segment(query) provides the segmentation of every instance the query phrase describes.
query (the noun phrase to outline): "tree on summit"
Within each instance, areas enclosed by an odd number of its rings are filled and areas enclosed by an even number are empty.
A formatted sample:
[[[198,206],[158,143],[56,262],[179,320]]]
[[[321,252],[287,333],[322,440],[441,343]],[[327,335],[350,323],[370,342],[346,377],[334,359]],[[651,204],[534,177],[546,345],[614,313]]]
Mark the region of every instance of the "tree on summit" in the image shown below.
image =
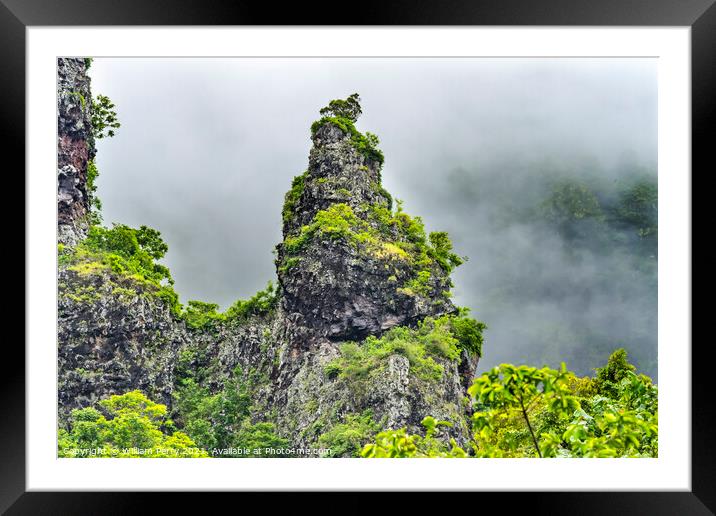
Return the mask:
[[[357,121],[358,117],[363,113],[360,104],[360,98],[358,93],[353,93],[345,100],[341,99],[331,100],[328,106],[321,109],[320,114],[324,116],[331,116],[341,118],[347,118],[353,122]]]

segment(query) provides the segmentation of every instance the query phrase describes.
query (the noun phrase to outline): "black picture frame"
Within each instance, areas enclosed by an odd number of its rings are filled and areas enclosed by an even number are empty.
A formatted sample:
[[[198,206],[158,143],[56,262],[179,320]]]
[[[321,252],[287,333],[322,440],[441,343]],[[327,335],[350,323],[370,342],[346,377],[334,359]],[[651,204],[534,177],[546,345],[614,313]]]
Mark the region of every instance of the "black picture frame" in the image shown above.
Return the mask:
[[[316,2],[285,3],[278,7],[267,2],[175,0],[0,0],[0,53],[2,57],[2,93],[0,97],[2,140],[8,150],[5,156],[17,159],[11,168],[6,162],[5,172],[18,179],[25,169],[25,68],[26,26],[100,25],[416,25],[691,26],[692,116],[692,172],[713,170],[712,136],[716,99],[716,0],[538,0],[368,1],[348,5],[353,11],[345,14],[341,5]],[[552,514],[713,514],[716,509],[716,468],[714,438],[714,404],[711,398],[709,340],[692,342],[692,488],[690,492],[481,493],[471,499],[481,507],[488,500],[502,504],[508,499],[510,509]],[[186,507],[188,493],[131,493],[25,492],[25,354],[15,339],[5,339],[3,356],[0,426],[0,510],[12,514],[130,514],[149,507],[150,498],[160,497],[165,511]],[[264,492],[265,503],[274,505],[277,497]],[[299,505],[304,494],[293,493],[291,504]],[[372,502],[355,506],[372,511]],[[448,500],[443,496],[436,498],[438,505]],[[668,343],[686,347],[690,343]],[[224,493],[219,502],[232,494]],[[33,274],[26,266],[25,275]]]

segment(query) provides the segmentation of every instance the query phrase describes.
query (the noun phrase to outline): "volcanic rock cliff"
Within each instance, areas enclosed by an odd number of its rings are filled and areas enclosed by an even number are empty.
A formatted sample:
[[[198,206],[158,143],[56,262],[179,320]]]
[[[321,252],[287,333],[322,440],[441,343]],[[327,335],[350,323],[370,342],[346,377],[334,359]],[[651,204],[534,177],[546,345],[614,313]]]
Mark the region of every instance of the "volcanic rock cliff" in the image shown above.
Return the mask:
[[[59,59],[58,64],[58,83],[57,87],[58,113],[58,241],[62,243],[75,243],[86,236],[88,224],[87,216],[90,208],[90,201],[87,185],[88,164],[95,154],[94,141],[92,133],[90,108],[91,104],[90,80],[86,74],[86,65],[84,59]]]
[[[465,389],[479,360],[482,327],[464,323],[470,320],[450,301],[450,271],[461,262],[443,232],[426,235],[420,218],[407,216],[381,185],[382,156],[375,135],[360,133],[354,125],[361,111],[357,95],[329,104],[311,128],[312,143],[306,171],[295,178],[286,196],[283,212],[283,240],[276,248],[278,288],[236,305],[224,314],[215,313],[215,305],[197,303],[184,308],[179,305],[167,270],[144,256],[154,235],[147,227],[130,234],[128,246],[107,252],[101,246],[120,245],[88,222],[87,167],[95,152],[86,105],[80,98],[91,98],[83,59],[59,60],[58,224],[60,245],[58,307],[59,331],[59,403],[61,424],[65,424],[72,409],[88,406],[107,396],[139,388],[152,399],[173,408],[177,386],[189,380],[211,392],[218,392],[239,376],[251,391],[251,421],[273,423],[278,433],[294,446],[314,446],[321,436],[351,415],[368,413],[379,427],[419,429],[421,420],[428,415],[454,423],[448,433],[460,443],[467,437]],[[148,252],[159,258],[166,249]],[[177,416],[178,426],[187,423]]]

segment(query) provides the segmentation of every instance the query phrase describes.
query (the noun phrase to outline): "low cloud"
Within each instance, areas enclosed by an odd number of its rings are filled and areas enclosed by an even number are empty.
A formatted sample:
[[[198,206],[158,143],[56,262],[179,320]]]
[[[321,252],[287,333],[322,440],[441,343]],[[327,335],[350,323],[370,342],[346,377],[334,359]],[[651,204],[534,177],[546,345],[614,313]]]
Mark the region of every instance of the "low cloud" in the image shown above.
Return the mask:
[[[406,211],[423,217],[429,230],[449,230],[458,252],[471,258],[455,272],[456,300],[489,325],[481,369],[503,361],[558,364],[561,359],[583,373],[604,362],[608,349],[625,345],[643,368],[656,374],[656,312],[655,279],[637,270],[628,245],[604,254],[588,248],[578,257],[560,235],[524,214],[548,194],[549,180],[559,174],[605,184],[624,182],[637,175],[656,174],[656,61],[646,59],[97,59],[91,69],[93,92],[108,95],[116,103],[122,125],[116,137],[98,142],[99,192],[106,223],[144,224],[160,229],[170,248],[165,262],[171,268],[181,300],[198,299],[217,302],[225,308],[238,298],[247,298],[275,277],[272,248],[280,239],[280,210],[292,177],[305,170],[310,147],[309,127],[326,101],[360,92],[364,111],[358,127],[379,134],[387,160],[383,175],[385,187],[404,202]]]

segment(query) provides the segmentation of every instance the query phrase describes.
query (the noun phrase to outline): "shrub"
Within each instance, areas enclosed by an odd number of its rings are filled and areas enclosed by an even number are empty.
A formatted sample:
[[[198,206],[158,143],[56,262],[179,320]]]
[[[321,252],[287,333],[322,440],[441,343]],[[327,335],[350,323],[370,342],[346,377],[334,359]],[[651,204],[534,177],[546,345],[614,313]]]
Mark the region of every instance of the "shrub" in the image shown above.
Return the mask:
[[[449,273],[456,267],[464,263],[464,259],[452,252],[452,243],[447,233],[445,232],[431,232],[429,235],[429,240],[431,244],[430,255],[445,271]]]
[[[458,446],[454,439],[450,439],[450,447],[436,437],[440,436],[441,427],[448,427],[453,425],[447,421],[437,421],[432,416],[428,416],[421,421],[426,430],[424,436],[413,434],[408,434],[406,428],[395,430],[387,430],[376,435],[373,443],[366,444],[361,452],[361,457],[368,458],[433,458],[437,457],[450,458],[462,458],[467,457],[466,452]]]
[[[113,137],[115,134],[115,130],[121,126],[116,114],[115,106],[107,96],[99,95],[92,100],[91,109],[91,119],[92,131],[94,138],[99,139],[107,137]]]
[[[595,382],[597,392],[605,396],[614,397],[618,393],[620,382],[630,373],[636,370],[635,366],[629,363],[627,359],[627,353],[625,349],[619,348],[612,353],[609,357],[606,366],[602,368],[597,368]]]
[[[217,312],[219,305],[217,304],[191,300],[183,313],[183,318],[189,327],[194,329],[212,327],[214,322],[223,320],[223,315]]]
[[[251,416],[252,385],[250,381],[244,380],[241,369],[237,367],[232,376],[218,392],[211,394],[207,388],[199,385],[191,378],[183,378],[174,393],[175,408],[187,434],[199,444],[217,456],[235,457],[238,455],[227,455],[220,453],[214,449],[241,448],[249,448],[252,452],[249,456],[242,453],[239,457],[282,456],[267,452],[265,448],[285,448],[289,442],[277,435],[273,424],[265,422],[251,423]],[[260,453],[252,453],[256,450]]]
[[[254,315],[258,316],[267,314],[274,310],[277,304],[279,295],[278,290],[274,285],[272,281],[269,281],[266,288],[258,292],[253,296],[247,300],[239,300],[229,307],[225,313],[226,320],[242,320]]]
[[[223,313],[218,312],[219,304],[190,300],[187,307],[182,314],[182,316],[190,328],[197,329],[214,328],[217,323],[232,321],[238,322],[243,321],[252,316],[259,316],[268,314],[274,309],[278,300],[278,291],[270,280],[265,288],[247,300],[237,300]]]
[[[318,446],[330,450],[322,457],[353,457],[358,456],[362,448],[380,429],[381,425],[373,420],[373,412],[369,409],[360,414],[347,414],[342,423],[334,425],[331,429],[320,436],[317,442]]]
[[[308,172],[304,172],[304,173],[295,177],[292,181],[291,189],[286,193],[282,213],[283,221],[286,222],[290,221],[294,215],[295,208],[303,192],[305,185],[305,180]]]
[[[96,193],[97,189],[96,181],[99,174],[95,161],[93,159],[87,162],[87,180],[86,185],[87,191],[90,201],[90,221],[92,225],[99,225],[102,219],[101,214],[102,204]]]
[[[451,318],[450,321],[452,332],[459,342],[458,346],[468,352],[482,357],[483,332],[486,328],[485,324],[468,316],[469,309],[462,308],[457,316]]]
[[[71,415],[71,423],[69,431],[60,428],[58,438],[58,456],[63,457],[150,457],[154,458],[191,457],[208,457],[205,451],[197,448],[194,442],[184,432],[172,431],[173,423],[166,418],[167,411],[166,406],[152,402],[142,392],[135,390],[122,395],[115,395],[98,403],[105,415],[94,407],[74,410]]]

